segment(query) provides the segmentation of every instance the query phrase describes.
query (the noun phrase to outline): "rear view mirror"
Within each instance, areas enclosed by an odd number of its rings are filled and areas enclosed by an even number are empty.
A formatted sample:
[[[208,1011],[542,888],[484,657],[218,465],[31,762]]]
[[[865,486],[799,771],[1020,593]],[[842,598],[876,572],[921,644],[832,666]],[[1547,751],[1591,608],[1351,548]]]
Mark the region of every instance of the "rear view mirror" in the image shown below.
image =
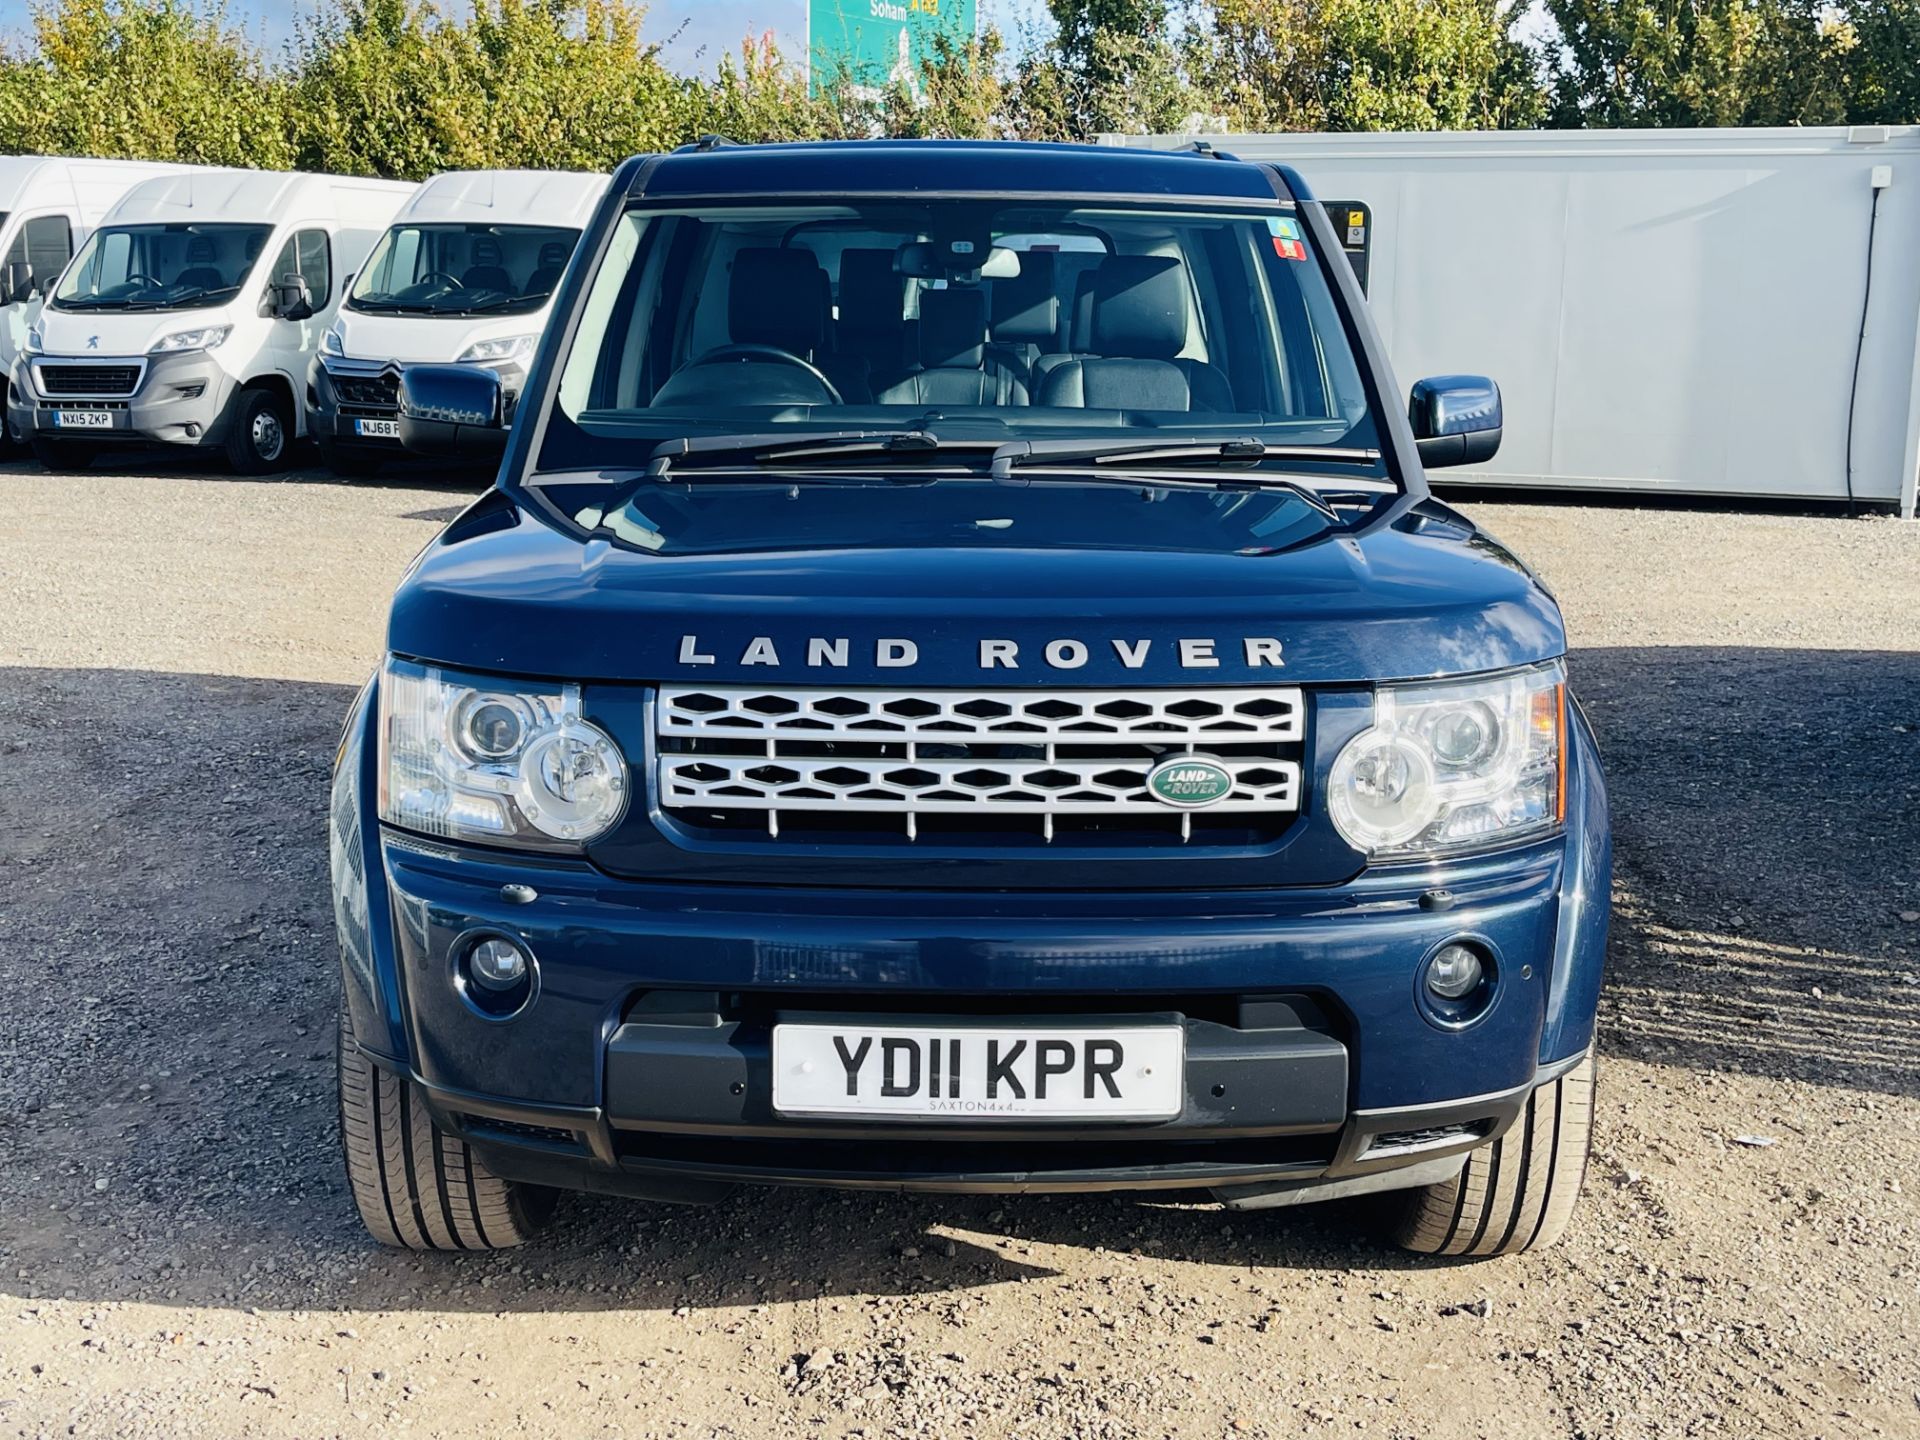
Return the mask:
[[[310,318],[315,313],[311,292],[303,278],[296,274],[287,274],[276,280],[271,288],[271,311],[276,318],[294,320]]]
[[[414,365],[403,370],[398,387],[399,432],[403,446],[416,453],[446,457],[485,457],[495,455],[504,447],[507,432],[504,391],[499,374],[479,365]]]
[[[1426,378],[1414,384],[1410,397],[1409,417],[1423,466],[1429,469],[1484,462],[1494,457],[1502,441],[1503,416],[1501,396],[1497,385],[1488,377],[1467,375],[1452,375]]]

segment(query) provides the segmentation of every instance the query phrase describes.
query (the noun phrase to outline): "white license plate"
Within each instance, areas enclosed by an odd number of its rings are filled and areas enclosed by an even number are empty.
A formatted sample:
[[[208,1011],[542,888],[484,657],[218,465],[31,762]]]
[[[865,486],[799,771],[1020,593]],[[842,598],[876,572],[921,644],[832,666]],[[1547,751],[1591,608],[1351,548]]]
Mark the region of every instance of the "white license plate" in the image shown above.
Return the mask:
[[[400,439],[398,420],[368,419],[355,419],[355,431],[358,436],[372,438]]]
[[[1184,1031],[1178,1026],[1053,1027],[941,1025],[776,1024],[772,1044],[774,1109],[784,1114],[911,1116],[959,1121],[1093,1117],[1112,1119],[1165,1119],[1180,1114],[1184,1096]]]
[[[55,412],[57,429],[112,429],[114,422],[113,414],[104,411],[63,410]]]

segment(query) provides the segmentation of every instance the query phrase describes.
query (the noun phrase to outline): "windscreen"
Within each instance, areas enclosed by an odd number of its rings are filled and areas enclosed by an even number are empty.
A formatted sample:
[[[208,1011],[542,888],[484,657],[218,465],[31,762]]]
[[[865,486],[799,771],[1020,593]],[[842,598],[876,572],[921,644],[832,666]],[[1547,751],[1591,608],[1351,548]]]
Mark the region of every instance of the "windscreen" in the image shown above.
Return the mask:
[[[708,433],[916,426],[937,430],[941,439],[1062,436],[1091,442],[1253,436],[1270,445],[1376,451],[1374,422],[1354,352],[1305,227],[1291,207],[1233,211],[1066,202],[888,201],[632,210],[619,221],[584,302],[538,462],[542,471],[640,463],[659,440]]]
[[[55,308],[81,310],[197,308],[228,302],[244,284],[272,234],[272,225],[172,223],[114,226],[95,230],[63,275],[52,302]]]
[[[579,236],[579,230],[559,227],[399,223],[388,230],[364,268],[347,301],[348,308],[367,312],[451,315],[531,313],[545,305],[562,276]]]

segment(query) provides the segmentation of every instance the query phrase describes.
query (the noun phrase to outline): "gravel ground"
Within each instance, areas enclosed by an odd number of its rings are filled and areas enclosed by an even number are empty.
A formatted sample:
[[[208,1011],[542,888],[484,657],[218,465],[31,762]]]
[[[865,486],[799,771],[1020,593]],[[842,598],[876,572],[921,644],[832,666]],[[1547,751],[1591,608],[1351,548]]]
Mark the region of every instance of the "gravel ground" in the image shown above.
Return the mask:
[[[1620,867],[1613,981],[1604,1003],[1598,1139],[1586,1200],[1566,1241],[1534,1257],[1470,1266],[1416,1260],[1384,1247],[1364,1206],[1230,1216],[1209,1207],[1119,1198],[947,1198],[755,1191],[711,1210],[666,1210],[578,1198],[539,1247],[502,1257],[408,1257],[374,1249],[354,1220],[337,1160],[330,1041],[337,985],[322,829],[327,765],[350,694],[376,659],[386,595],[406,562],[474,489],[430,476],[349,488],[310,474],[264,485],[176,471],[57,478],[0,466],[0,980],[16,998],[0,1031],[0,1435],[1072,1436],[1077,1437],[1920,1436],[1920,879],[1913,868],[1920,775],[1920,530],[1898,522],[1486,502],[1478,513],[1558,588],[1577,644],[1574,673],[1611,765]]]

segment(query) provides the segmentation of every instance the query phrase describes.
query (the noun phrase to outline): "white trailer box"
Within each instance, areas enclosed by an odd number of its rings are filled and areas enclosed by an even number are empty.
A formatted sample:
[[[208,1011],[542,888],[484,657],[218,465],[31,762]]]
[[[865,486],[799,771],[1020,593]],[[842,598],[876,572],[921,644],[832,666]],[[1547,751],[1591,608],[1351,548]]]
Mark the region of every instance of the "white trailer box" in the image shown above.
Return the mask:
[[[182,172],[191,167],[133,161],[35,156],[0,156],[0,407],[4,407],[7,381],[26,335],[39,316],[46,295],[73,254],[110,209],[134,185],[156,176]],[[0,453],[8,449],[12,436],[0,432]]]
[[[1911,516],[1920,457],[1920,263],[1920,131],[1908,126],[1809,129],[1108,137],[1109,142],[1171,148],[1203,139],[1219,152],[1294,166],[1320,200],[1362,201],[1371,209],[1370,305],[1401,381],[1447,372],[1487,373],[1504,389],[1506,436],[1495,461],[1445,478],[1527,486],[1896,502]]]
[[[79,250],[54,288],[12,374],[9,418],[50,468],[83,467],[107,446],[154,442],[223,449],[231,466],[245,474],[283,468],[304,425],[302,397],[309,364],[333,318],[346,285],[416,186],[406,183],[313,174],[207,169],[150,179],[128,191]]]

